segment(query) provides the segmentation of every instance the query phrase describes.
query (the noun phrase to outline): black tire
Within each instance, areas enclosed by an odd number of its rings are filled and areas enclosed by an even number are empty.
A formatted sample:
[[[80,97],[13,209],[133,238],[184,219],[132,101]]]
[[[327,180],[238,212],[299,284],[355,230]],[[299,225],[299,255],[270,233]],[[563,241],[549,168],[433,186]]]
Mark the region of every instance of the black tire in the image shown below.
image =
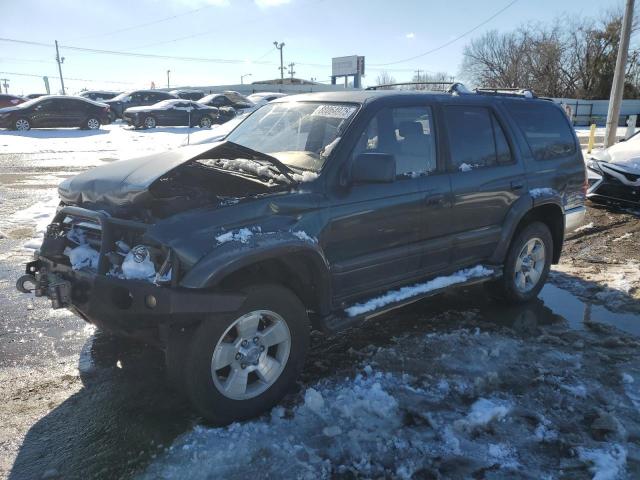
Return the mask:
[[[14,122],[13,128],[16,130],[21,131],[27,131],[31,129],[31,125],[29,120],[25,117],[21,117],[17,119]],[[27,127],[20,126],[23,125]]]
[[[157,124],[156,119],[152,116],[150,115],[143,118],[142,123],[143,128],[147,129],[148,128],[155,128]]]
[[[553,241],[551,233],[548,227],[543,222],[533,222],[524,227],[512,240],[505,261],[502,277],[497,281],[486,284],[491,294],[498,299],[512,303],[524,303],[536,298],[543,287],[548,276],[553,256]],[[544,245],[544,265],[537,281],[531,288],[526,291],[522,291],[516,284],[516,267],[519,256],[526,244],[532,239],[539,239]]]
[[[204,320],[194,333],[189,348],[189,353],[183,370],[185,383],[186,394],[195,408],[207,421],[219,426],[254,417],[268,410],[278,403],[294,384],[303,366],[309,343],[310,324],[305,307],[301,302],[290,290],[278,285],[265,284],[247,287],[244,291],[247,297],[242,307],[232,315]],[[286,323],[290,336],[290,350],[283,369],[279,375],[267,389],[256,396],[246,399],[233,399],[222,393],[215,385],[211,369],[213,354],[217,344],[235,321],[244,315],[259,310],[267,310],[277,313]]]

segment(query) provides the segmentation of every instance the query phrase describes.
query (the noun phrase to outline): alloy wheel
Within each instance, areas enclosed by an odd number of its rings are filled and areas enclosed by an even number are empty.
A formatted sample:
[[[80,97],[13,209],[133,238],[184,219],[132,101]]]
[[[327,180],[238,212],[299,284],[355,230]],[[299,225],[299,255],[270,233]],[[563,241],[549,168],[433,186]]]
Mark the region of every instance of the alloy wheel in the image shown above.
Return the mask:
[[[18,119],[15,124],[16,129],[21,131],[25,131],[30,129],[30,125],[27,119]]]
[[[515,265],[514,280],[516,289],[522,293],[528,292],[535,288],[541,277],[545,267],[545,255],[546,255],[544,242],[539,238],[535,237],[530,239],[525,243],[517,257]]]
[[[95,130],[99,128],[100,127],[100,123],[97,119],[93,118],[90,118],[87,122],[87,127],[91,130]]]
[[[211,374],[215,386],[221,394],[228,398],[236,400],[246,400],[260,395],[273,385],[281,375],[287,363],[291,348],[291,333],[285,320],[277,313],[267,310],[256,310],[243,315],[231,323],[216,345],[211,358]]]

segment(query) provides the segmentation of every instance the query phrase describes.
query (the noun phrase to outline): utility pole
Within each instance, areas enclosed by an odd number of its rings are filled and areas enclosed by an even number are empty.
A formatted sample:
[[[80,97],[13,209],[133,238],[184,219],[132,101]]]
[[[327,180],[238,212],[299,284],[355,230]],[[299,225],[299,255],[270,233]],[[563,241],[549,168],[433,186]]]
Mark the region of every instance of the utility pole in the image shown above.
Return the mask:
[[[419,82],[421,81],[421,73],[424,72],[420,69],[418,69],[413,72],[416,74],[416,81]]]
[[[241,75],[241,84],[245,84],[244,83],[243,81],[244,77],[251,76],[253,75],[250,73],[247,74]]]
[[[607,117],[605,139],[605,148],[615,144],[621,104],[624,90],[626,65],[632,25],[634,5],[634,0],[626,0],[625,12],[622,22],[622,27],[614,75],[613,83],[611,91]]]
[[[8,94],[9,79],[5,78],[1,78],[3,79],[0,79],[0,82],[2,82],[2,86],[4,86],[5,92],[5,94]],[[0,90],[1,92],[1,88]]]
[[[291,62],[293,63],[288,64],[289,68],[289,74],[291,79],[293,80],[294,76],[295,72],[296,73],[293,69],[293,68],[295,65],[295,63]]]
[[[62,72],[61,65],[64,61],[64,57],[60,57],[58,43],[56,39],[55,41],[56,53],[56,61],[58,65],[59,70],[59,74],[61,85],[62,94],[64,95],[66,94],[65,89]]]
[[[169,90],[170,86],[170,70],[167,70],[167,87]]]
[[[273,43],[276,49],[280,50],[280,63],[281,83],[282,85],[284,82],[284,70],[285,70],[283,62],[283,48],[286,44],[283,42],[279,43],[279,45],[277,41],[274,41]]]

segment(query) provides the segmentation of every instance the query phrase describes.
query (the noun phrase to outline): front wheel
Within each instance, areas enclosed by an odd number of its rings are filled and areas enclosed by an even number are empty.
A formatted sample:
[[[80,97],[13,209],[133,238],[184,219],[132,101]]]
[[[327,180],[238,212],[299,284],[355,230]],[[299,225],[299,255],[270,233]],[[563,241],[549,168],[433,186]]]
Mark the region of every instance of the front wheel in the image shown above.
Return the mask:
[[[30,130],[31,126],[29,120],[25,118],[20,118],[15,121],[15,122],[14,126],[16,130],[21,131],[26,131]]]
[[[271,408],[284,396],[294,383],[302,368],[308,347],[310,326],[305,307],[291,291],[279,285],[259,285],[246,288],[247,298],[239,311],[224,319],[215,318],[204,320],[194,333],[184,368],[186,392],[193,405],[207,420],[216,425],[225,425],[235,421],[251,418]]]
[[[521,303],[529,301],[536,297],[543,287],[548,275],[553,255],[553,240],[549,229],[543,222],[533,222],[522,229],[513,239],[506,257],[502,278],[488,285],[498,297],[512,303]]]

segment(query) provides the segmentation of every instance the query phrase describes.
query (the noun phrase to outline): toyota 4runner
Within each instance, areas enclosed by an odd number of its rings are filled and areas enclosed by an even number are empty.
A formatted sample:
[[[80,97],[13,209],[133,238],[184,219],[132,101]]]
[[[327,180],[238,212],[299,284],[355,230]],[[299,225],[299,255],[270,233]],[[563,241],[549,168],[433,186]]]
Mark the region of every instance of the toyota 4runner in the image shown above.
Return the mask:
[[[255,416],[276,404],[294,382],[304,363],[311,328],[333,332],[454,286],[483,282],[506,302],[527,302],[540,292],[552,263],[558,263],[565,233],[583,219],[586,185],[585,168],[578,140],[564,112],[553,103],[529,94],[454,90],[450,93],[363,91],[306,94],[278,99],[252,113],[221,142],[183,147],[160,154],[117,162],[81,174],[59,185],[61,203],[38,252],[18,282],[17,289],[50,299],[54,308],[68,308],[88,322],[112,333],[140,338],[165,350],[168,374],[183,388],[196,409],[212,423],[223,424]]]

